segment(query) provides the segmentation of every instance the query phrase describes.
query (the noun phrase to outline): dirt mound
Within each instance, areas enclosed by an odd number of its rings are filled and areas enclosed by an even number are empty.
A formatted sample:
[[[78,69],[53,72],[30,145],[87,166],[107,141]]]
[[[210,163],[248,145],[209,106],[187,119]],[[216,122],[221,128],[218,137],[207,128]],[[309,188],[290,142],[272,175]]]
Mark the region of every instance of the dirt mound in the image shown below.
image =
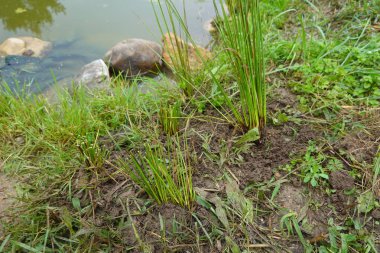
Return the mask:
[[[332,187],[337,190],[347,190],[351,189],[355,186],[355,182],[353,178],[351,177],[347,171],[335,171],[330,174],[330,178],[329,180]]]
[[[207,125],[200,122],[194,122],[191,124],[194,134],[189,137],[195,149],[200,160],[194,175],[195,181],[204,181],[204,177],[217,178],[221,176],[223,172],[223,167],[227,167],[236,177],[242,186],[246,185],[251,182],[262,182],[271,179],[273,173],[279,166],[288,164],[294,154],[302,154],[306,148],[309,140],[314,140],[320,137],[319,133],[308,126],[298,125],[290,122],[280,126],[268,126],[266,132],[264,144],[253,144],[247,149],[241,152],[235,150],[231,143],[237,135],[234,136],[233,131],[228,125],[211,123]],[[197,186],[204,186],[195,184]]]
[[[380,109],[375,109],[370,111],[363,114],[358,113],[351,121],[356,123],[347,133],[341,140],[336,143],[334,148],[347,156],[351,160],[355,162],[360,163],[366,162],[368,164],[372,164],[374,158],[377,152],[380,145]],[[365,125],[365,128],[361,127]]]

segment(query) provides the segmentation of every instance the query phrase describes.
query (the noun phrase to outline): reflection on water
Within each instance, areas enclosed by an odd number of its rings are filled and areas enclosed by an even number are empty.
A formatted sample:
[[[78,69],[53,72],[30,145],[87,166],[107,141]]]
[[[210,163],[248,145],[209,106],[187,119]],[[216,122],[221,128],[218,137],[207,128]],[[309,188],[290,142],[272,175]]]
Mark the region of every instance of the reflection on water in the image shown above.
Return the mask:
[[[2,0],[0,11],[0,19],[2,22],[5,29],[9,31],[16,31],[20,29],[24,30],[29,31],[38,36],[41,35],[41,30],[43,25],[49,24],[53,24],[53,14],[55,15],[61,13],[65,11],[65,7],[57,0],[18,0],[6,1]]]
[[[78,74],[82,66],[94,60],[103,58],[108,49],[121,40],[132,38],[140,38],[160,42],[161,36],[153,9],[158,7],[157,0],[0,0],[0,43],[7,38],[21,36],[33,36],[53,43],[52,51],[42,59],[26,59],[22,57],[14,58],[0,59],[0,82],[5,81],[12,86],[28,84],[33,91],[46,88],[56,80],[69,79]],[[208,33],[203,30],[203,24],[214,16],[213,0],[172,0],[179,10],[183,10],[183,1],[186,5],[187,24],[194,39],[199,44],[206,45],[210,38]]]

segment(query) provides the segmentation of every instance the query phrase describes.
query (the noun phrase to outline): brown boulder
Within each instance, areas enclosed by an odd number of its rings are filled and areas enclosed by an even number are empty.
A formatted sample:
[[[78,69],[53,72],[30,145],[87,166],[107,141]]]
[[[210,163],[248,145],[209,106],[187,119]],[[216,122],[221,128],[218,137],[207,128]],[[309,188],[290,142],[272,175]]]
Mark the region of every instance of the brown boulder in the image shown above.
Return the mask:
[[[191,71],[197,70],[201,68],[204,61],[210,59],[212,55],[210,51],[200,46],[187,43],[173,33],[168,33],[163,36],[162,42],[163,40],[163,58],[164,62],[169,68],[173,69],[180,64],[180,58],[187,54],[188,58],[188,66]]]
[[[115,74],[122,73],[130,77],[139,75],[143,75],[148,74],[154,72],[161,66],[162,62],[161,60],[162,50],[161,46],[155,42],[145,40],[141,39],[127,39],[129,40],[124,40],[118,43],[109,50],[106,54],[104,58],[104,62],[108,65],[111,71]]]

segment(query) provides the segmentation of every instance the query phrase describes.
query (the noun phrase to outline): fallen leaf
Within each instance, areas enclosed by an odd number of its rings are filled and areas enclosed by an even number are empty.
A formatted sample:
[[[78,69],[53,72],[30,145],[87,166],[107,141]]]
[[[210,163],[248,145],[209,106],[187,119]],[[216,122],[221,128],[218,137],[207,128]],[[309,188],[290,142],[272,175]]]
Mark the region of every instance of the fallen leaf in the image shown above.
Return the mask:
[[[25,12],[27,12],[27,10],[23,8],[17,8],[15,11],[16,14],[21,14]]]

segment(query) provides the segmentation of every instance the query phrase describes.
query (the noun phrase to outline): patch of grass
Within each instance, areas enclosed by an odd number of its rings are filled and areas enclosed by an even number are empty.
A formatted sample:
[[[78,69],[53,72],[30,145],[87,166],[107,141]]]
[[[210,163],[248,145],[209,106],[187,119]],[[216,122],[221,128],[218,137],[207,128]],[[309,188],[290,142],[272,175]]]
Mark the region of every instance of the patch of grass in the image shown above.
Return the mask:
[[[338,114],[342,106],[368,106],[375,107],[379,105],[379,88],[377,84],[380,75],[375,62],[379,62],[379,40],[377,33],[373,31],[372,18],[378,21],[378,14],[375,10],[376,1],[366,1],[352,2],[344,1],[344,2],[329,3],[337,9],[337,16],[323,15],[326,8],[322,3],[304,6],[299,3],[294,2],[292,6],[299,15],[294,15],[294,18],[289,18],[289,22],[295,23],[293,30],[287,31],[288,33],[279,39],[272,36],[280,36],[274,32],[269,37],[274,39],[271,44],[268,57],[279,67],[274,72],[282,72],[286,76],[288,84],[298,96],[302,112],[321,117],[330,118]],[[345,18],[339,16],[346,12],[353,12]],[[308,13],[301,12],[302,8],[311,9]],[[365,14],[369,18],[364,18]],[[340,22],[338,26],[335,22]]]
[[[364,104],[372,106],[379,106],[380,93],[380,89],[378,85],[380,81],[380,73],[376,66],[376,62],[380,62],[380,40],[374,39],[361,46],[341,46],[333,48],[329,51],[319,57],[315,57],[307,63],[295,69],[295,75],[299,76],[300,81],[292,83],[293,90],[301,94],[305,94],[302,104],[305,108],[309,104],[314,104],[314,107],[321,106],[321,98],[325,98],[340,104]],[[316,45],[316,47],[321,47],[321,45]]]
[[[353,251],[364,252],[377,252],[376,246],[374,242],[374,238],[365,234],[355,233],[357,232],[351,232],[347,226],[341,226],[334,224],[333,219],[329,219],[328,223],[329,225],[328,232],[328,240],[325,244],[318,247],[319,252],[323,253],[332,252],[349,252]]]
[[[73,95],[63,91],[57,104],[49,104],[45,99],[29,95],[18,96],[4,91],[0,97],[0,124],[2,128],[0,139],[2,143],[0,150],[0,160],[4,161],[2,169],[12,176],[17,177],[20,181],[17,186],[18,200],[21,205],[13,209],[18,214],[11,223],[5,223],[4,227],[11,237],[6,249],[14,248],[12,250],[33,249],[40,251],[57,248],[64,252],[84,248],[89,241],[87,236],[75,239],[73,234],[85,226],[80,220],[81,216],[92,212],[93,207],[90,201],[78,202],[78,198],[74,196],[77,190],[74,190],[75,176],[82,166],[91,168],[81,181],[88,176],[97,178],[98,168],[105,165],[109,153],[99,146],[99,136],[106,136],[114,129],[120,128],[126,125],[133,127],[145,116],[144,107],[138,105],[142,100],[135,91],[134,87],[128,88],[114,88],[112,95],[105,92],[101,92],[90,95],[83,89],[75,90]],[[80,191],[87,192],[87,186]],[[82,152],[78,152],[78,144]],[[72,241],[70,243],[59,238]]]
[[[105,162],[108,158],[110,152],[100,146],[98,141],[99,135],[99,130],[94,137],[93,133],[89,133],[86,135],[77,139],[77,146],[82,156],[84,161],[88,168],[93,169],[101,168],[105,163]]]
[[[129,161],[120,160],[120,165],[128,174],[134,182],[138,184],[141,188],[145,190],[147,194],[159,204],[171,203],[192,209],[195,198],[195,193],[192,186],[192,169],[186,156],[188,152],[186,144],[181,147],[178,139],[173,143],[169,143],[166,153],[163,145],[158,145],[154,146],[147,144],[145,146],[144,154],[132,155]]]
[[[192,69],[190,59],[191,55],[195,54],[191,57],[197,57],[203,64],[207,59],[203,59],[194,40],[192,38],[187,26],[187,20],[186,5],[183,0],[183,9],[179,10],[176,5],[172,0],[157,1],[158,8],[154,7],[155,16],[162,36],[169,35],[164,43],[168,43],[167,47],[173,49],[173,52],[166,52],[169,56],[172,64],[166,63],[177,78],[180,86],[187,97],[191,98],[197,90],[199,85],[202,81],[203,71],[196,71]]]
[[[179,125],[182,114],[181,107],[181,101],[178,101],[173,104],[169,104],[169,102],[161,104],[159,111],[159,118],[160,124],[164,132],[168,135],[172,135],[176,134],[179,130]]]

